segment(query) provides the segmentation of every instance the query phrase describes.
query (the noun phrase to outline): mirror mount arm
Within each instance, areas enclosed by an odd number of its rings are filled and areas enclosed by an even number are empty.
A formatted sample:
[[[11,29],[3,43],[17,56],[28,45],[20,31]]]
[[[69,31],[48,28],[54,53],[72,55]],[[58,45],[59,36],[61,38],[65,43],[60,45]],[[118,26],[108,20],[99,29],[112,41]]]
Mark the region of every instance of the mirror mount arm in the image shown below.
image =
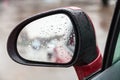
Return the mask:
[[[77,74],[79,80],[84,80],[82,79],[88,76],[91,76],[89,75],[99,70],[102,66],[102,56],[100,51],[98,47],[97,48],[97,53],[98,55],[96,59],[92,62],[86,65],[81,66],[75,65],[73,66]]]

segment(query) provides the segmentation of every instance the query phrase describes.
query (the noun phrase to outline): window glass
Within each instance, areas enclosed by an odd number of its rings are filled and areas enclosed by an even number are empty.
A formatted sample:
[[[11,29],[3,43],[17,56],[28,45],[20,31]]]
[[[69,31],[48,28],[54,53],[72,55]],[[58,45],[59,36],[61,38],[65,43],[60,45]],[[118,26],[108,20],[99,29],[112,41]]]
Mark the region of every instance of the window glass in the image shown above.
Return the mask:
[[[113,59],[113,63],[114,63],[120,60],[120,32],[119,34],[116,46],[115,51],[115,53]]]

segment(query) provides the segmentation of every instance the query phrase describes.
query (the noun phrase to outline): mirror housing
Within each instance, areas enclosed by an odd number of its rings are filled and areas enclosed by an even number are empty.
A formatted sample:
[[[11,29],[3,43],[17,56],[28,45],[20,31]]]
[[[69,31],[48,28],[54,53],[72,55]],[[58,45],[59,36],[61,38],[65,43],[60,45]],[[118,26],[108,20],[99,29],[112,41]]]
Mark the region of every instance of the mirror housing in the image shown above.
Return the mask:
[[[25,20],[16,26],[16,27],[11,33],[8,39],[7,46],[8,53],[11,58],[15,61],[21,64],[32,66],[38,66],[55,67],[68,67],[74,65],[84,65],[88,64],[94,60],[97,56],[96,49],[97,51],[96,46],[96,41],[95,34],[94,30],[93,25],[90,20],[88,16],[80,9],[78,8],[69,7],[67,8],[62,8],[56,9],[49,11],[38,14]],[[73,54],[74,52],[74,54],[70,62],[66,63],[53,63],[49,62],[35,61],[29,60],[24,58],[20,55],[18,50],[17,47],[17,41],[20,33],[26,25],[27,25],[34,21],[51,15],[55,15],[56,14],[64,14],[68,16],[73,25],[74,32],[75,36],[75,44],[76,42],[75,47]]]

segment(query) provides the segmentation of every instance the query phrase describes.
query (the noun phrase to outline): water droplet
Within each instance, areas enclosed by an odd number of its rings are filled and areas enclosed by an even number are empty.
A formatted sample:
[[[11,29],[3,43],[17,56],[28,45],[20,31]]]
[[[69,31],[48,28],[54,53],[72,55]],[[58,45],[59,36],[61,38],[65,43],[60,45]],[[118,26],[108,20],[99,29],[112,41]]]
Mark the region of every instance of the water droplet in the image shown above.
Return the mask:
[[[53,27],[53,25],[50,26]]]
[[[64,18],[64,16],[61,16],[61,18]]]

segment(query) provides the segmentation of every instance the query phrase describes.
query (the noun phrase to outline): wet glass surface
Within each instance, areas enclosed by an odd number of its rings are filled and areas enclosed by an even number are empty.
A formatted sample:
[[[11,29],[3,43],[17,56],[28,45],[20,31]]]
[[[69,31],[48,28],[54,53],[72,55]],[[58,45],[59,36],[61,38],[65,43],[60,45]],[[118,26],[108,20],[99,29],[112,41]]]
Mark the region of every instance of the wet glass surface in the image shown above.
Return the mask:
[[[55,14],[44,17],[33,21],[25,26],[21,31],[18,37],[17,44],[17,49],[20,56],[27,60],[42,62],[60,63],[67,63],[71,61],[74,54],[75,44],[75,36],[73,27],[74,27],[72,23],[70,18],[65,14],[59,13],[61,14]]]
[[[103,53],[109,28],[113,12],[114,7],[114,3],[110,3],[112,4],[108,7],[103,7],[101,4],[100,0],[0,0],[0,80],[78,80],[77,76],[73,68],[74,67],[66,68],[51,68],[45,67],[47,68],[41,67],[36,67],[26,66],[18,64],[11,60],[7,53],[6,46],[7,39],[10,33],[16,25],[24,19],[29,17],[37,13],[51,9],[58,8],[58,7],[75,6],[82,8],[90,17],[94,25],[96,31],[97,41],[99,47],[101,51],[101,53]],[[113,2],[115,1],[113,0],[112,0]],[[35,42],[37,42],[36,40]]]

